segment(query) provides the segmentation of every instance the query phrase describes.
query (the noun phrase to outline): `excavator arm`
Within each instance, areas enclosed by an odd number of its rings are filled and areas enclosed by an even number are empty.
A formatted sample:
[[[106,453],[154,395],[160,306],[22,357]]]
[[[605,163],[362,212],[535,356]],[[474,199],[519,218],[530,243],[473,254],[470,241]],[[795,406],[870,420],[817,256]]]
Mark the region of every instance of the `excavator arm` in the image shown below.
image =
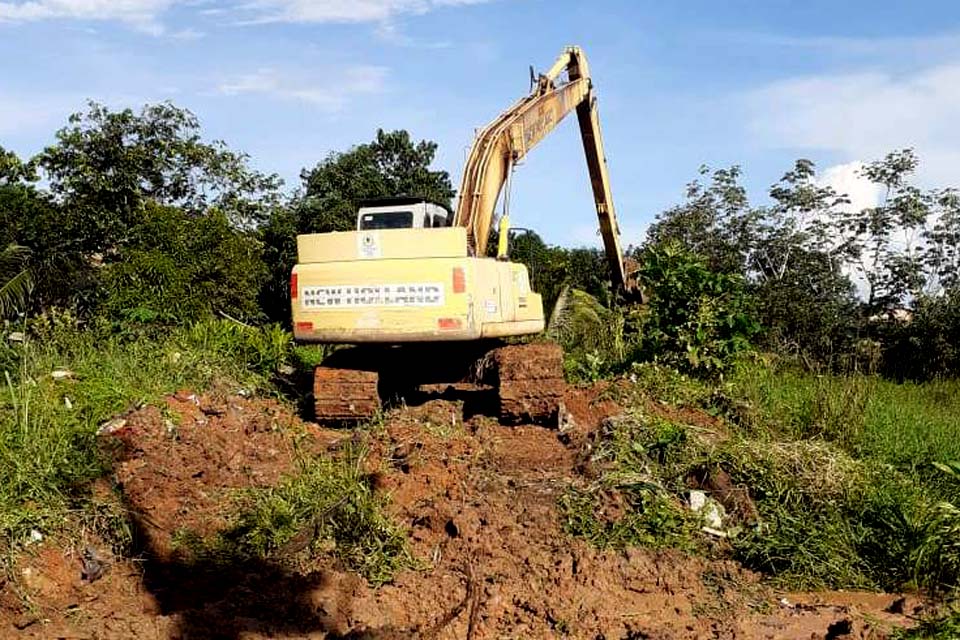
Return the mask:
[[[580,47],[567,47],[547,73],[540,75],[533,90],[479,132],[471,149],[465,166],[454,224],[467,228],[468,244],[475,255],[485,255],[498,199],[509,179],[513,166],[558,125],[569,112],[576,111],[595,202],[601,234],[614,286],[630,290],[634,288],[625,269],[600,128],[598,110],[586,58]]]

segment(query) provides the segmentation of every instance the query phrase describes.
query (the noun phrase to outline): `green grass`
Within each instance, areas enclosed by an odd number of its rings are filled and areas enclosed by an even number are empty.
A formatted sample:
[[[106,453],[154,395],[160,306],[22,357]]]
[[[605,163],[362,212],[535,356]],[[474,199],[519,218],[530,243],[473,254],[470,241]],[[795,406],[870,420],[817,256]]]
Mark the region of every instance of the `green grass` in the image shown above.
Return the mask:
[[[899,631],[892,636],[892,640],[955,640],[960,637],[960,612],[955,611],[937,618],[924,621],[912,629]]]
[[[943,497],[956,496],[960,484],[935,470],[933,462],[960,461],[960,380],[936,381],[922,384],[910,383],[900,384],[878,378],[859,375],[850,376],[816,375],[794,371],[752,366],[740,369],[732,380],[730,394],[747,402],[756,410],[753,420],[762,422],[766,428],[788,438],[821,438],[835,442],[859,458],[874,459],[891,465],[917,479]]]
[[[413,564],[407,549],[405,533],[387,518],[383,510],[384,500],[376,495],[363,468],[363,450],[345,452],[335,459],[323,456],[304,456],[299,459],[299,469],[275,486],[246,491],[237,497],[230,526],[206,540],[198,540],[185,531],[178,534],[180,544],[193,558],[217,562],[232,562],[250,559],[274,559],[279,562],[290,562],[299,552],[328,553],[376,585],[390,581],[399,569]]]
[[[709,385],[654,364],[634,367],[635,389],[659,402],[702,409],[732,418],[725,440],[702,439],[698,430],[645,414],[640,401],[625,418],[608,424],[593,444],[590,461],[602,473],[591,487],[573,489],[560,500],[567,531],[601,546],[672,546],[688,550],[702,550],[705,538],[683,507],[689,489],[685,481],[710,469],[723,469],[738,487],[748,488],[760,522],[742,523],[731,530],[729,555],[788,589],[837,588],[894,589],[917,587],[948,595],[960,587],[960,511],[956,507],[960,477],[960,441],[960,382],[937,382],[924,385],[901,385],[868,376],[819,376],[771,368],[758,360],[742,365],[730,379]],[[611,491],[627,500],[611,519],[608,505]]]
[[[47,321],[22,345],[4,348],[0,378],[0,549],[11,547],[34,527],[46,531],[61,526],[67,513],[83,511],[89,504],[88,483],[108,471],[98,447],[96,433],[101,423],[128,409],[159,400],[163,395],[185,387],[201,392],[216,383],[251,392],[271,389],[270,375],[287,358],[290,336],[276,328],[253,329],[225,321],[201,323],[164,337],[135,340],[116,336],[99,336],[94,332],[80,330],[74,323]],[[59,379],[55,372],[68,372]]]
[[[586,488],[571,488],[561,496],[558,503],[565,531],[571,535],[582,537],[599,547],[623,548],[636,546],[652,548],[676,548],[695,552],[700,545],[698,533],[701,521],[683,505],[683,475],[701,453],[692,444],[685,427],[635,409],[624,418],[608,422],[596,441],[589,463],[600,472],[597,480]]]

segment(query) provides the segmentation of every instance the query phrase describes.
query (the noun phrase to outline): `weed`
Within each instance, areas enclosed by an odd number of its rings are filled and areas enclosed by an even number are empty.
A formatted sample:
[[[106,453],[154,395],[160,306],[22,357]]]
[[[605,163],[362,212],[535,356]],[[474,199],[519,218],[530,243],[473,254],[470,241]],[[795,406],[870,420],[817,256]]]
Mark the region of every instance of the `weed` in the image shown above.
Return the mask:
[[[679,406],[700,406],[706,403],[712,395],[713,389],[706,383],[674,369],[657,363],[634,363],[631,368],[631,376],[636,382],[637,386],[649,396],[655,398],[660,401]]]
[[[559,498],[559,507],[563,521],[564,530],[570,535],[583,538],[598,547],[625,548],[629,547],[676,548],[694,552],[699,546],[696,536],[700,522],[677,501],[663,491],[650,487],[635,486],[627,492],[613,493],[600,491],[596,488],[584,491],[571,488]]]
[[[922,621],[919,625],[911,629],[897,631],[892,636],[892,640],[955,640],[960,637],[960,611],[952,611],[945,615],[932,619]]]
[[[238,497],[238,510],[229,527],[211,539],[201,540],[189,532],[180,532],[178,544],[196,556],[216,560],[263,558],[292,554],[308,548],[330,552],[375,585],[387,583],[399,569],[411,563],[402,531],[383,514],[381,500],[377,498],[362,469],[363,451],[349,452],[341,459],[318,457],[301,458],[299,471],[276,486],[251,490]]]
[[[685,508],[678,496],[681,491],[683,473],[692,464],[688,458],[698,455],[697,449],[691,445],[685,427],[637,411],[627,417],[606,422],[594,447],[591,463],[604,472],[590,489],[570,489],[560,498],[559,506],[564,519],[565,529],[569,534],[585,538],[597,546],[622,548],[631,546],[672,547],[692,551],[698,548],[699,518]]]

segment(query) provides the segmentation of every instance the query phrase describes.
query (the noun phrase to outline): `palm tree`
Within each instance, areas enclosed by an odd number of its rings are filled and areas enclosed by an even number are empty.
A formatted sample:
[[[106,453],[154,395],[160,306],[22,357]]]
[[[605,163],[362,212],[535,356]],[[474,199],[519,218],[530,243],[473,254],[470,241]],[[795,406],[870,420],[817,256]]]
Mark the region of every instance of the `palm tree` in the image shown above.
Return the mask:
[[[30,249],[15,244],[11,244],[0,250],[0,318],[5,318],[13,314],[26,303],[33,286],[33,280],[29,271],[25,265],[30,254]]]

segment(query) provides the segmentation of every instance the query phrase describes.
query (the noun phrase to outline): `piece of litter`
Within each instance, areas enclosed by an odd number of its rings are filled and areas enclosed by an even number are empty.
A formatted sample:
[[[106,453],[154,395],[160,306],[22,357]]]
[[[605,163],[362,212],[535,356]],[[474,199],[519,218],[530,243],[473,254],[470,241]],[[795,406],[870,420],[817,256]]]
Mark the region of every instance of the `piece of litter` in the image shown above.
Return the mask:
[[[107,435],[112,434],[126,426],[127,422],[124,418],[115,418],[104,423],[97,429],[97,435]]]
[[[17,343],[21,343],[25,341],[25,334],[22,332],[10,332],[7,337],[8,341]]]
[[[713,535],[718,535],[717,531],[725,537],[726,533],[723,530],[723,521],[726,515],[724,507],[718,501],[708,496],[704,491],[696,490],[692,490],[689,496],[689,502],[691,510],[701,515],[704,523],[704,531]]]
[[[35,529],[31,529],[29,535],[29,539],[31,543],[37,543],[42,542],[44,538],[43,534],[39,531]]]
[[[64,403],[65,407],[69,410],[73,410],[73,404],[69,397],[68,396],[64,396]]]
[[[56,369],[51,372],[50,375],[54,380],[59,380],[72,379],[76,375],[72,371],[65,369]]]

